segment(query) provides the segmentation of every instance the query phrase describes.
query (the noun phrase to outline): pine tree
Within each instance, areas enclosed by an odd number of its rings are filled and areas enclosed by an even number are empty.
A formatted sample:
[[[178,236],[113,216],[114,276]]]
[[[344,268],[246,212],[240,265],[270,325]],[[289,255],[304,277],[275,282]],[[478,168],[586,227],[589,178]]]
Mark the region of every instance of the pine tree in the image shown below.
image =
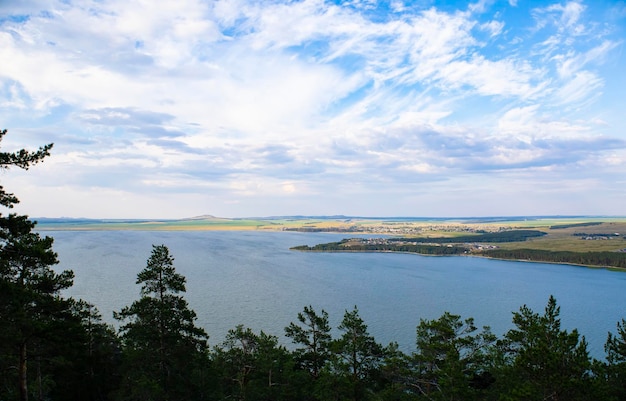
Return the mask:
[[[583,400],[596,399],[591,393],[593,389],[591,377],[592,362],[588,352],[586,340],[575,329],[570,332],[561,328],[560,310],[554,297],[550,297],[543,316],[534,312],[525,305],[513,314],[513,322],[516,327],[508,331],[499,346],[502,353],[500,370],[497,375],[496,382],[499,392],[508,399],[567,400]]]
[[[119,312],[114,313],[114,317],[123,323],[120,330],[125,362],[124,375],[122,379],[122,397],[131,399],[170,400],[198,399],[198,383],[194,378],[198,371],[206,368],[206,341],[208,337],[203,329],[195,326],[196,314],[189,308],[185,299],[179,294],[185,292],[185,277],[177,273],[173,265],[173,258],[165,245],[154,246],[146,267],[137,275],[137,284],[141,284],[141,298]]]
[[[495,342],[496,338],[490,331],[489,327],[484,327],[481,333],[475,334],[477,329],[472,318],[462,320],[460,316],[446,312],[438,320],[426,320],[422,319],[417,327],[417,349],[412,358],[414,369],[408,380],[410,390],[433,400],[467,400],[476,399],[477,391],[491,384],[492,379],[489,372],[484,369],[489,347]]]
[[[374,337],[369,334],[367,326],[359,314],[358,309],[355,305],[354,310],[345,312],[344,317],[338,328],[342,333],[341,337],[333,341],[332,348],[334,352],[332,363],[332,369],[338,382],[335,386],[339,391],[339,398],[357,401],[364,400],[373,383],[373,378],[380,368],[384,355],[383,347],[375,341]]]
[[[0,169],[7,169],[11,167],[16,167],[28,170],[31,166],[40,162],[46,157],[50,155],[49,151],[53,148],[53,144],[47,144],[47,145],[40,147],[37,151],[31,152],[24,149],[14,152],[0,152]],[[20,201],[11,193],[7,193],[1,185],[0,187],[0,205],[11,208]],[[8,131],[5,128],[4,130],[0,130],[0,143]]]
[[[116,333],[112,326],[103,322],[101,316],[96,308],[85,301],[68,299],[71,308],[66,311],[66,317],[58,322],[63,325],[57,332],[58,336],[50,345],[49,355],[56,354],[55,363],[49,368],[56,385],[50,391],[49,399],[58,401],[67,400],[101,401],[109,399],[110,395],[116,390],[119,384],[120,346]]]
[[[286,336],[292,339],[293,343],[300,346],[295,352],[297,360],[302,369],[307,370],[314,380],[318,378],[322,369],[326,364],[330,356],[329,346],[331,341],[330,328],[328,321],[328,313],[323,310],[319,316],[311,306],[307,306],[297,316],[299,324],[292,323],[284,329]]]
[[[5,388],[17,388],[16,394],[8,395],[24,401],[29,397],[29,375],[28,365],[30,360],[40,358],[37,353],[46,348],[46,344],[54,333],[53,328],[59,328],[58,321],[69,308],[68,302],[61,297],[60,292],[72,285],[73,275],[72,271],[55,272],[51,267],[58,263],[57,256],[52,250],[53,238],[43,237],[33,231],[35,223],[29,220],[28,216],[13,214],[6,216],[0,214],[0,321],[4,324],[0,334],[0,368],[7,373],[3,375],[4,380],[15,381],[15,387],[5,383]],[[0,152],[0,170],[15,167],[27,170],[31,166],[42,161],[49,154],[52,144],[41,147],[38,151],[32,152],[23,149],[15,152]],[[7,192],[0,185],[0,205],[11,209],[19,201],[15,195]],[[42,397],[45,391],[43,387],[43,373],[38,369],[35,374],[39,393]],[[0,142],[6,134],[7,130],[0,130]],[[7,369],[14,365],[18,369]]]
[[[219,378],[219,399],[232,399],[245,401],[295,399],[302,400],[302,395],[297,393],[302,383],[293,379],[294,367],[292,355],[282,346],[278,345],[278,337],[262,332],[256,334],[249,328],[239,325],[234,329],[230,330],[221,346],[215,348],[213,359],[215,368]]]
[[[607,364],[606,365],[606,376],[610,391],[616,398],[621,400],[626,399],[626,320],[622,319],[617,324],[617,334],[609,333],[605,346]]]

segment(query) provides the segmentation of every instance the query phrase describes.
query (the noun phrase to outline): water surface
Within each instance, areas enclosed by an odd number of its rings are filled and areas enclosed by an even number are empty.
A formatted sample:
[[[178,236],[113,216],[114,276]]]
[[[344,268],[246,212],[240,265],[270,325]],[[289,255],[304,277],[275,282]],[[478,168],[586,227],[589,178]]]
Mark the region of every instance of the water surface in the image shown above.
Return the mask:
[[[163,231],[57,231],[43,233],[55,237],[54,249],[59,255],[59,269],[72,269],[77,277],[68,294],[95,304],[107,322],[115,323],[111,314],[139,298],[139,286],[135,284],[137,273],[144,268],[154,245],[167,245],[174,257],[176,270],[187,278],[186,298],[198,316],[198,324],[206,329],[213,345],[221,342],[228,330],[240,324],[275,335],[287,346],[289,340],[283,337],[284,329],[307,304],[328,311],[333,328],[338,325],[345,311],[357,305],[361,315],[378,342],[397,341],[405,352],[414,349],[415,329],[421,318],[434,319],[446,311],[475,319],[477,326],[489,325],[497,336],[501,336],[512,327],[511,314],[524,304],[541,313],[552,293],[560,304],[563,327],[576,328],[587,338],[593,356],[604,357],[603,347],[608,331],[615,332],[616,323],[626,315],[626,273],[572,266],[495,260],[455,256],[447,257],[384,253],[309,253],[290,251],[289,247],[335,241],[345,238],[346,234],[239,231]]]

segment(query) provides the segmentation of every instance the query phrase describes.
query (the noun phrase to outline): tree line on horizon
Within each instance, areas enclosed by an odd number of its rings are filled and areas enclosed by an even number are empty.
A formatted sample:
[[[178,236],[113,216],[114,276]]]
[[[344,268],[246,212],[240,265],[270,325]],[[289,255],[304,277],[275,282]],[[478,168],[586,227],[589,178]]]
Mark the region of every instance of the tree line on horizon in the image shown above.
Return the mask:
[[[0,400],[134,400],[151,401],[218,400],[306,400],[310,401],[355,400],[626,400],[626,320],[618,321],[616,334],[608,333],[604,362],[590,357],[585,339],[575,330],[562,330],[557,301],[551,296],[542,314],[523,306],[513,314],[514,328],[498,338],[487,327],[477,328],[473,320],[446,312],[436,320],[422,319],[417,323],[415,349],[409,353],[401,351],[396,343],[380,344],[370,333],[356,306],[346,311],[333,338],[327,312],[308,306],[283,331],[293,344],[288,348],[280,343],[277,336],[240,325],[230,330],[222,343],[209,347],[207,332],[196,325],[196,315],[184,298],[186,279],[174,268],[174,259],[166,245],[154,245],[144,268],[138,273],[136,283],[140,286],[138,299],[114,314],[120,329],[104,323],[97,309],[86,301],[63,296],[62,291],[73,286],[73,272],[52,269],[58,262],[51,237],[41,237],[26,215],[0,214]],[[0,152],[0,168],[27,168],[48,157],[52,143],[36,151]],[[19,200],[0,185],[0,204],[10,210]]]

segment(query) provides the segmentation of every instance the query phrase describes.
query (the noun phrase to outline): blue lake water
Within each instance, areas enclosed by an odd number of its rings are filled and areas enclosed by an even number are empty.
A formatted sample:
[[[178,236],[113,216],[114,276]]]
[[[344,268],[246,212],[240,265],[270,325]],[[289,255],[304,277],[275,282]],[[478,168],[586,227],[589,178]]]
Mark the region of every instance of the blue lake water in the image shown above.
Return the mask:
[[[502,336],[511,326],[512,313],[524,304],[542,314],[550,294],[555,296],[561,309],[562,326],[569,329],[577,328],[587,339],[592,356],[604,357],[603,346],[609,331],[615,332],[616,324],[626,313],[626,273],[572,266],[493,260],[469,257],[433,257],[404,254],[378,253],[308,253],[289,251],[290,246],[336,241],[347,236],[327,233],[198,231],[175,232],[135,231],[57,231],[42,233],[55,238],[54,248],[60,259],[59,269],[72,269],[76,276],[74,285],[66,294],[88,301],[98,307],[105,321],[115,324],[111,314],[139,298],[139,286],[135,284],[137,273],[144,268],[153,245],[166,244],[174,258],[177,271],[187,277],[187,291],[185,297],[198,316],[198,322],[210,335],[210,344],[215,345],[222,341],[228,330],[239,324],[277,336],[287,346],[290,341],[283,336],[284,329],[307,304],[328,311],[333,328],[339,324],[345,311],[357,305],[361,316],[378,342],[385,344],[396,340],[407,353],[414,349],[415,329],[421,318],[434,319],[446,311],[475,319],[476,326],[490,325],[495,335]]]

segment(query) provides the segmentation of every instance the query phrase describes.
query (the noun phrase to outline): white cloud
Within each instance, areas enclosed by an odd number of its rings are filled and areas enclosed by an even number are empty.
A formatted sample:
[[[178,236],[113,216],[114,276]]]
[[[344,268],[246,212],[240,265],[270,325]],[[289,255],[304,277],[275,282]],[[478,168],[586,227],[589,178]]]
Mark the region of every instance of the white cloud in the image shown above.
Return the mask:
[[[426,180],[449,185],[456,175],[485,178],[487,188],[506,170],[556,172],[563,166],[581,165],[605,154],[620,155],[621,137],[602,137],[598,133],[622,128],[596,124],[598,120],[615,121],[622,110],[617,105],[603,104],[603,90],[612,83],[602,66],[621,61],[619,31],[588,20],[592,3],[570,2],[528,10],[528,5],[509,0],[516,12],[531,12],[539,28],[519,27],[500,13],[494,20],[491,1],[477,1],[463,11],[440,7],[436,1],[427,9],[408,2],[392,2],[392,11],[378,19],[376,1],[338,5],[319,0],[261,2],[241,0],[207,2],[192,0],[156,4],[137,0],[32,3],[18,7],[29,19],[9,18],[0,22],[0,57],[6,61],[0,74],[0,116],[20,132],[33,131],[45,138],[46,130],[57,145],[45,171],[18,185],[29,198],[35,191],[37,177],[75,197],[115,212],[96,197],[124,196],[129,206],[123,218],[139,212],[155,217],[175,201],[173,193],[141,210],[139,203],[159,194],[177,191],[190,215],[219,214],[207,206],[235,216],[253,208],[254,198],[262,205],[280,204],[281,195],[296,205],[317,206],[304,198],[315,193],[327,209],[333,208],[328,191],[367,195],[363,203],[379,204],[373,187],[400,194]],[[52,215],[66,214],[61,195],[46,187]],[[0,13],[12,13],[16,6],[1,5]],[[76,207],[76,213],[88,215],[88,207]],[[44,202],[37,202],[37,210],[45,210]],[[602,114],[592,107],[607,108]]]
[[[556,10],[562,11],[561,21],[564,26],[568,28],[575,27],[576,30],[580,29],[577,25],[579,21],[581,15],[585,8],[583,5],[576,1],[572,1],[563,6],[553,6],[549,8]]]
[[[585,11],[586,7],[578,1],[570,1],[564,4],[555,4],[542,8],[535,9],[535,15],[541,19],[540,26],[544,26],[546,23],[550,22],[556,25],[560,33],[579,34],[583,33],[585,29],[584,25],[580,23],[581,15]]]
[[[544,85],[534,86],[535,77],[541,78],[541,71],[532,69],[529,65],[515,65],[511,60],[495,61],[489,61],[480,55],[468,61],[457,61],[449,63],[438,72],[438,78],[445,82],[452,87],[467,85],[482,95],[518,96],[525,99],[534,97]]]
[[[497,128],[499,133],[510,134],[517,135],[517,134],[526,132],[530,128],[532,128],[537,118],[536,114],[539,109],[539,105],[530,105],[532,106],[516,107],[505,112],[499,120]]]
[[[576,52],[571,50],[564,54],[557,55],[552,58],[557,62],[557,71],[562,78],[569,78],[573,75],[579,72],[584,68],[590,65],[599,65],[617,45],[617,43],[609,41],[603,41],[596,46],[584,52]]]
[[[493,20],[486,23],[482,24],[481,24],[480,28],[485,31],[489,32],[491,37],[493,37],[501,34],[505,25],[503,22]]]
[[[585,71],[581,71],[570,78],[556,93],[557,98],[561,104],[567,104],[578,103],[582,105],[592,103],[595,99],[601,95],[600,89],[602,88],[603,84],[602,79],[592,73]]]
[[[492,2],[492,0],[480,0],[475,3],[470,3],[468,6],[469,11],[479,13],[483,13],[487,10],[488,4]]]

